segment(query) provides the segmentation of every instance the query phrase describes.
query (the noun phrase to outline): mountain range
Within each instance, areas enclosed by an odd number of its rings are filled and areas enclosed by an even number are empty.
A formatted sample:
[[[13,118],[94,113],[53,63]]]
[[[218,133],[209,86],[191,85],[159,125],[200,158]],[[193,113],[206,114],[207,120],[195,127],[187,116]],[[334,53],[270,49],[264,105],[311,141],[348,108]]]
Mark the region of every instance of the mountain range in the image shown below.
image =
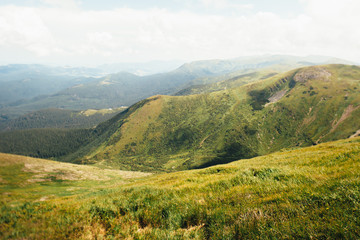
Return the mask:
[[[184,96],[173,96],[157,95],[141,101],[93,129],[72,131],[59,134],[48,134],[49,130],[43,130],[1,133],[1,151],[21,154],[23,150],[29,155],[39,157],[51,157],[53,142],[62,142],[75,147],[56,152],[54,156],[63,161],[92,164],[97,163],[128,170],[157,171],[169,171],[199,168],[225,163],[240,159],[263,155],[283,149],[313,145],[323,142],[345,138],[355,135],[359,129],[360,100],[359,87],[360,67],[353,65],[323,65],[300,68],[271,76],[256,82],[229,89],[207,93]]]
[[[28,93],[20,94],[24,99],[1,103],[0,142],[0,239],[269,239],[359,239],[360,205],[359,177],[360,157],[360,67],[342,60],[323,57],[262,56],[225,60],[200,61],[185,64],[173,71],[142,76],[126,72],[102,75],[102,71],[84,68],[66,69],[31,65],[2,67],[0,73],[2,86],[11,86],[11,82],[20,84],[24,76],[29,76],[29,86],[44,85],[39,91],[33,91],[35,98],[26,99]],[[47,86],[47,77],[58,83],[54,88]]]
[[[54,68],[38,65],[16,65],[4,66],[0,78],[1,89],[0,108],[0,115],[3,120],[12,119],[33,111],[50,108],[77,110],[113,108],[132,105],[138,101],[157,94],[175,95],[179,94],[202,93],[198,90],[194,92],[185,89],[197,87],[206,84],[214,84],[232,78],[240,77],[244,74],[259,74],[257,72],[273,74],[290,70],[297,67],[330,63],[349,63],[345,60],[319,56],[301,57],[274,55],[255,57],[248,57],[226,60],[210,60],[187,63],[172,71],[144,76],[140,76],[125,72],[105,75],[104,70],[83,68]],[[248,82],[259,80],[255,77],[244,81],[232,81],[231,87],[238,86]],[[217,90],[221,89],[228,84],[220,83],[219,87],[210,87],[210,89]]]
[[[156,170],[182,170],[209,166],[221,163],[226,163],[237,159],[254,157],[287,148],[313,145],[321,142],[345,138],[352,136],[360,129],[360,124],[357,120],[360,116],[360,81],[360,68],[356,66],[336,65],[319,66],[302,68],[274,76],[258,82],[240,87],[211,93],[177,97],[159,95],[145,100],[131,107],[125,112],[109,120],[114,127],[110,127],[105,131],[103,140],[99,141],[102,137],[98,137],[96,141],[80,150],[84,155],[77,156],[74,160],[84,162],[96,162],[106,160],[108,164],[120,165],[126,169],[137,169],[145,167]]]

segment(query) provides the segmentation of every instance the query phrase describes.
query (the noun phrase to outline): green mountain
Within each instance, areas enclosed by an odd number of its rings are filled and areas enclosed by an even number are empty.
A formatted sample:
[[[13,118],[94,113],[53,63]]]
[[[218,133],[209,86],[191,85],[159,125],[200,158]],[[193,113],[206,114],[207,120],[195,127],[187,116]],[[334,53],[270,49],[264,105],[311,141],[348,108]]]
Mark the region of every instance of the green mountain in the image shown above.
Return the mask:
[[[67,161],[91,163],[101,162],[108,165],[119,166],[124,169],[155,171],[167,171],[200,168],[217,164],[230,162],[242,158],[248,158],[273,152],[286,148],[314,145],[323,142],[350,137],[360,129],[360,93],[360,67],[343,65],[326,65],[302,68],[274,76],[264,80],[237,88],[205,94],[176,97],[158,95],[142,101],[105,123],[98,126],[103,132],[92,143],[65,157]]]
[[[185,96],[167,96],[159,95],[140,101],[109,120],[100,124],[96,128],[73,131],[69,130],[43,129],[0,133],[0,152],[23,154],[37,157],[56,157],[58,160],[79,163],[97,164],[129,170],[156,171],[170,171],[200,168],[266,154],[288,148],[307,146],[357,135],[360,128],[359,116],[360,112],[360,70],[359,66],[341,65],[324,65],[307,67],[276,75],[260,81],[235,88],[210,93]],[[60,146],[58,149],[52,146]]]
[[[0,154],[0,239],[87,239],[259,239],[358,239],[360,230],[360,192],[359,188],[360,150],[360,137],[293,150],[287,150],[272,154],[205,169],[155,175],[146,177],[141,173],[99,169],[95,167],[74,165],[19,156]]]

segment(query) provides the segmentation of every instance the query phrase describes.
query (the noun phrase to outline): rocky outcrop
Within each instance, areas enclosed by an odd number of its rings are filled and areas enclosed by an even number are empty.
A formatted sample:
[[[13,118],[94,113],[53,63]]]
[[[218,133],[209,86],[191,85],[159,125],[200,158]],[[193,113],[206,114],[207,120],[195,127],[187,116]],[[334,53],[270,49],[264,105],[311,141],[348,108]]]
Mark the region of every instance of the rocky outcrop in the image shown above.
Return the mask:
[[[297,82],[303,83],[308,81],[311,80],[315,80],[313,79],[328,81],[330,78],[332,74],[325,68],[323,67],[308,67],[310,68],[305,68],[298,71],[295,75],[293,79]]]

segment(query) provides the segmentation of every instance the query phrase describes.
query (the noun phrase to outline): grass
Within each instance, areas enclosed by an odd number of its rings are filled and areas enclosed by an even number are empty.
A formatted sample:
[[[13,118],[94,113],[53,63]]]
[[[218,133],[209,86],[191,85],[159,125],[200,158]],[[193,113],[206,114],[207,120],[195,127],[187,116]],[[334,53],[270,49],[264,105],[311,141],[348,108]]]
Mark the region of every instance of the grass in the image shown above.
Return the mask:
[[[45,199],[54,198],[62,196],[68,196],[80,193],[95,191],[114,185],[124,184],[132,180],[131,179],[149,175],[147,173],[123,171],[107,169],[102,169],[95,167],[70,164],[53,161],[0,153],[0,194],[2,197],[1,201],[8,201],[13,203],[22,203],[25,201],[43,201],[40,199]]]
[[[1,239],[18,239],[22,238],[33,239],[62,239],[66,238],[75,239],[356,239],[360,237],[360,178],[358,173],[360,168],[360,137],[333,142],[323,143],[312,147],[284,150],[272,154],[203,169],[153,175],[129,183],[116,176],[102,182],[85,180],[48,181],[46,185],[38,183],[23,186],[19,183],[28,178],[33,178],[32,172],[12,179],[1,171],[2,187],[2,196],[17,194],[20,201],[2,197],[0,224]],[[58,190],[58,195],[44,201],[36,201],[26,197],[30,192],[20,191],[34,184],[38,190],[46,188],[46,197],[52,187]],[[83,187],[82,192],[78,191],[71,194],[60,195],[70,186]],[[12,182],[19,187],[8,186],[4,195],[4,181]],[[20,171],[19,162],[14,162],[12,171]]]

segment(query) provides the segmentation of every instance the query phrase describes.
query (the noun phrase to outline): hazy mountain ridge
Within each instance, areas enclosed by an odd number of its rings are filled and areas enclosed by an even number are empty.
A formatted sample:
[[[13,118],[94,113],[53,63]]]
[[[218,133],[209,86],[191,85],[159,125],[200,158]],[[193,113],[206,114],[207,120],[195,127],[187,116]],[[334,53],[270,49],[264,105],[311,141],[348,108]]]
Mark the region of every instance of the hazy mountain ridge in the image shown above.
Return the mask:
[[[172,70],[177,68],[184,62],[180,61],[173,60],[171,61],[156,61],[142,62],[138,63],[134,62],[130,63],[130,62],[126,63],[126,62],[120,63],[106,64],[100,65],[96,68],[98,68],[109,73],[126,72],[127,72],[140,76],[150,75],[160,73],[172,71]]]
[[[50,96],[45,96],[39,97],[39,94],[44,94],[44,92],[32,91],[37,97],[28,101],[10,102],[11,97],[5,94],[3,96],[9,103],[0,110],[4,118],[12,118],[33,111],[49,108],[59,108],[77,110],[82,110],[92,108],[100,109],[105,108],[114,108],[122,106],[128,106],[148,97],[159,94],[173,95],[184,89],[191,89],[195,85],[196,91],[186,90],[187,94],[221,90],[226,86],[233,87],[243,85],[243,81],[231,84],[223,83],[216,86],[205,86],[205,90],[199,91],[199,85],[210,84],[215,84],[220,81],[243,74],[266,69],[267,71],[282,72],[298,67],[323,63],[346,63],[346,60],[336,59],[328,57],[303,57],[276,55],[247,57],[225,60],[209,60],[187,63],[172,71],[145,76],[139,76],[129,73],[122,72],[108,75],[99,79],[95,78],[85,78],[73,79],[66,84],[67,89],[60,90],[53,94],[49,95],[51,91],[46,91],[46,84],[43,79],[41,86],[36,86],[20,88],[16,82],[14,87],[8,87],[15,89],[24,89],[23,95],[27,96],[33,87],[41,89],[45,87],[45,94]],[[77,69],[75,67],[74,73],[79,74],[99,70]],[[55,69],[57,71],[71,71],[65,68]],[[19,98],[20,94],[13,94]]]
[[[19,64],[11,64],[13,65],[0,66],[0,106],[5,106],[9,104],[16,104],[16,101],[26,100],[43,95],[47,95],[55,93],[63,89],[74,85],[88,82],[94,77],[105,76],[104,72],[97,69],[90,68],[54,67],[32,64],[33,65]]]
[[[240,86],[263,79],[267,78],[278,73],[289,71],[293,69],[308,66],[330,64],[354,64],[351,62],[346,60],[335,58],[320,56],[311,56],[303,57],[283,55],[266,55],[262,56],[254,56],[244,57],[228,60],[218,60],[210,61],[212,60],[195,62],[194,65],[210,71],[211,67],[210,66],[215,65],[215,69],[223,69],[228,69],[222,74],[217,76],[203,77],[198,78],[192,81],[180,91],[174,94],[177,95],[188,95],[212,92]],[[186,68],[191,68],[191,63],[183,65]],[[222,68],[217,65],[223,66]]]

